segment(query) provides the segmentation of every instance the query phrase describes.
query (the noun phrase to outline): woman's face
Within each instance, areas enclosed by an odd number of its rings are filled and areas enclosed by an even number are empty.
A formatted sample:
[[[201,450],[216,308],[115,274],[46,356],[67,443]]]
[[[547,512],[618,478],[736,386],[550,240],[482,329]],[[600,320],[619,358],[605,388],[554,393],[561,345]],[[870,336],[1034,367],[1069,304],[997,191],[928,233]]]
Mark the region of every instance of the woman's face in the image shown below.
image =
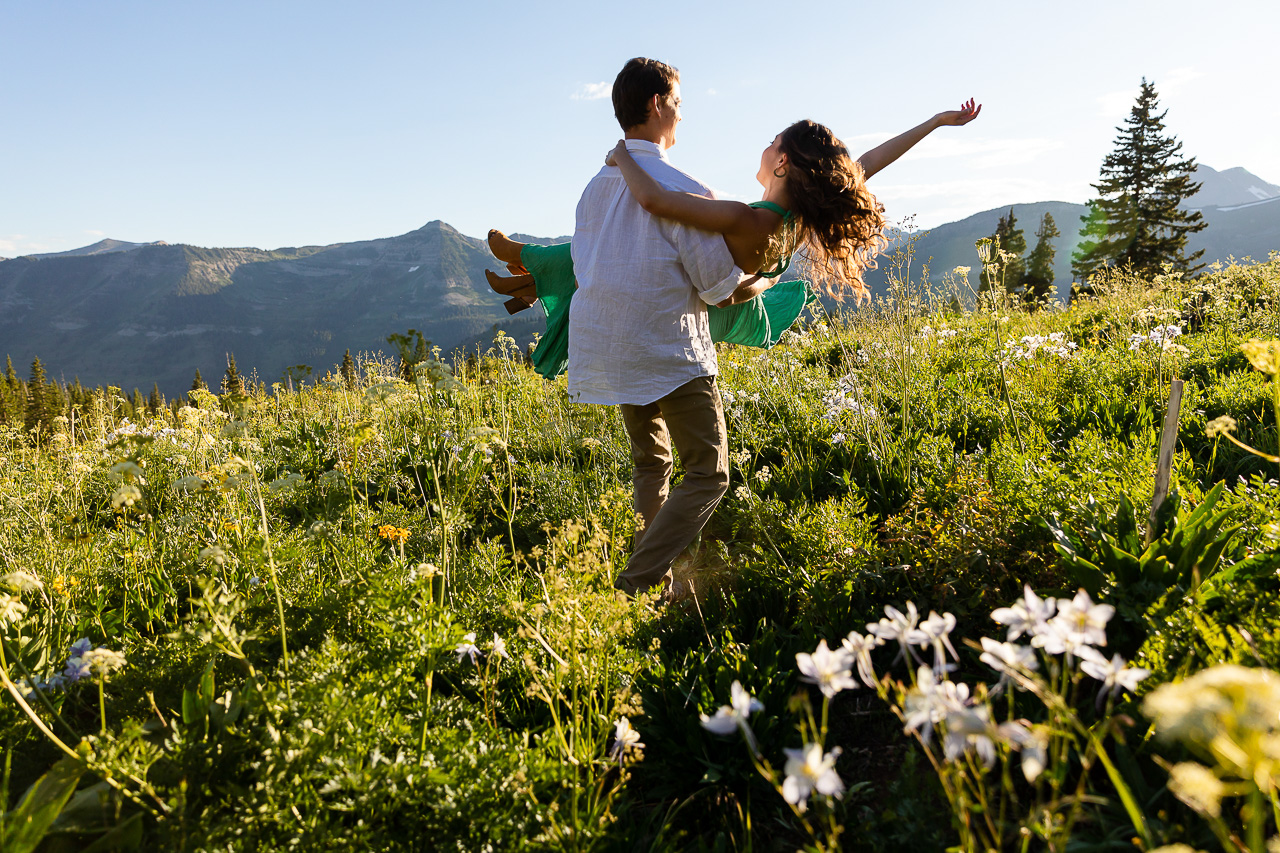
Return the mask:
[[[778,134],[767,148],[762,153],[760,168],[757,175],[757,181],[763,186],[767,186],[770,179],[774,177],[774,172],[781,164],[784,156],[780,149],[781,134]]]

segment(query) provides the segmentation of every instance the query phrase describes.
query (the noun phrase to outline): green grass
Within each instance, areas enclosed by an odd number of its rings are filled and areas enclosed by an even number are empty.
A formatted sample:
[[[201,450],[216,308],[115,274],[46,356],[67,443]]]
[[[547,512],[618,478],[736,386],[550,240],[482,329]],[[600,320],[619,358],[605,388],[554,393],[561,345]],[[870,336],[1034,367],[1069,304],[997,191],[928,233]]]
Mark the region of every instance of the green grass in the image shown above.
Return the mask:
[[[1170,379],[1186,380],[1173,478],[1187,513],[1218,480],[1242,525],[1223,556],[1226,566],[1274,549],[1280,533],[1275,465],[1204,434],[1207,421],[1232,414],[1241,440],[1274,454],[1278,439],[1269,383],[1238,351],[1242,340],[1277,337],[1280,261],[1218,271],[1195,282],[1116,279],[1100,297],[1062,310],[947,312],[926,295],[909,293],[788,334],[775,350],[723,349],[718,356],[733,459],[730,491],[679,571],[696,578],[698,601],[663,610],[618,598],[611,583],[628,558],[631,523],[629,447],[616,409],[569,404],[563,381],[541,381],[504,337],[478,362],[421,365],[418,387],[400,382],[390,359],[366,358],[357,390],[333,381],[265,398],[202,397],[175,420],[125,426],[102,396],[41,447],[11,428],[0,435],[0,576],[24,571],[38,579],[3,626],[5,670],[14,682],[59,674],[76,639],[125,653],[127,664],[108,675],[0,703],[9,808],[68,751],[83,774],[41,849],[71,849],[116,832],[103,848],[206,850],[367,849],[778,850],[821,842],[760,774],[740,741],[712,737],[698,722],[724,704],[736,679],[766,704],[752,723],[763,757],[778,769],[801,738],[787,706],[810,689],[799,680],[794,656],[877,620],[887,604],[955,613],[960,637],[993,633],[988,614],[1030,585],[1043,593],[1074,593],[1043,521],[1080,529],[1130,500],[1145,518]],[[937,779],[885,704],[865,690],[832,701],[829,742],[845,749],[837,767],[848,793],[813,813],[840,827],[846,850],[942,849],[959,837]],[[1261,665],[1280,664],[1275,597],[1261,580],[1216,624],[1248,626]],[[1215,647],[1185,613],[1155,631],[1152,685],[1175,675],[1160,653],[1209,664]],[[1125,821],[1104,776],[1088,779],[1095,798],[1077,841],[1101,846]],[[1167,837],[1198,838],[1195,820],[1166,794],[1152,806]],[[627,716],[645,746],[621,762],[609,755],[618,719]],[[1171,322],[1184,329],[1171,350],[1129,339]],[[1000,339],[1028,350],[1031,336],[1061,335],[1023,359],[998,347]],[[955,678],[991,679],[967,647]],[[1159,777],[1137,734],[1133,766]],[[110,470],[127,459],[141,468],[132,484]],[[121,508],[124,485],[142,497]]]

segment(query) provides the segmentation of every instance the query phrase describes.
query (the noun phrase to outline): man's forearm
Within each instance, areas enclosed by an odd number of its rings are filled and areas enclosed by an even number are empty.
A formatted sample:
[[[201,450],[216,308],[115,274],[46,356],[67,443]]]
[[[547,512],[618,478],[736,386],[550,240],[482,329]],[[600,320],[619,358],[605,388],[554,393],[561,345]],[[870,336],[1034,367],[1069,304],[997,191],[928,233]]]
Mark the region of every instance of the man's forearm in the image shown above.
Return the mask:
[[[772,286],[773,280],[756,275],[744,280],[734,291],[729,298],[716,305],[721,308],[743,303],[749,301],[764,292]]]

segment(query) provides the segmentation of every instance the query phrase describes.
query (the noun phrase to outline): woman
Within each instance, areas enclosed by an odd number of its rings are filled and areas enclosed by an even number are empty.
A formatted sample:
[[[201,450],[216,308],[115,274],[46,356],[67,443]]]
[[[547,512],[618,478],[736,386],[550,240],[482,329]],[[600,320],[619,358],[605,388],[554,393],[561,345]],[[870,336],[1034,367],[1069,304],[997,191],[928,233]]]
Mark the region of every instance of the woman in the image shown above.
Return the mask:
[[[746,302],[708,307],[712,340],[769,348],[814,297],[804,281],[773,282],[789,265],[792,255],[803,249],[819,290],[838,299],[849,293],[860,301],[868,296],[862,275],[885,245],[883,208],[866,187],[865,180],[890,164],[939,126],[961,126],[976,118],[982,107],[970,99],[958,110],[946,111],[852,160],[845,145],[826,127],[804,119],[781,132],[762,154],[757,180],[764,188],[763,200],[751,204],[710,198],[664,189],[633,161],[623,141],[607,156],[606,165],[619,168],[638,202],[650,214],[722,234],[735,263],[741,269],[758,271]],[[575,286],[568,244],[546,247],[517,243],[496,230],[489,233],[490,250],[517,275],[505,278],[485,270],[493,290],[514,297],[506,303],[511,314],[540,300],[547,313],[549,327],[532,355],[537,372],[551,379],[567,365],[568,306]]]

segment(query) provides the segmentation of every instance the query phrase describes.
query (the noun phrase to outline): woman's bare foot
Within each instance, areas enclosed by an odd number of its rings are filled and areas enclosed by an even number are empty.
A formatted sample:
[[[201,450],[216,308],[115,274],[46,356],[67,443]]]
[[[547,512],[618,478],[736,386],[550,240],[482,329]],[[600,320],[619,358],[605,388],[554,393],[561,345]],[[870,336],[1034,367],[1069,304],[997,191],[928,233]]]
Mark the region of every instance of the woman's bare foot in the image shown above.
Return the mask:
[[[509,239],[505,234],[493,228],[488,234],[488,244],[493,255],[499,260],[510,265],[522,266],[521,261],[521,252],[525,244]]]
[[[534,277],[528,274],[509,276],[501,276],[486,268],[485,273],[487,281],[495,292],[505,295],[532,298],[536,298],[536,289]]]

